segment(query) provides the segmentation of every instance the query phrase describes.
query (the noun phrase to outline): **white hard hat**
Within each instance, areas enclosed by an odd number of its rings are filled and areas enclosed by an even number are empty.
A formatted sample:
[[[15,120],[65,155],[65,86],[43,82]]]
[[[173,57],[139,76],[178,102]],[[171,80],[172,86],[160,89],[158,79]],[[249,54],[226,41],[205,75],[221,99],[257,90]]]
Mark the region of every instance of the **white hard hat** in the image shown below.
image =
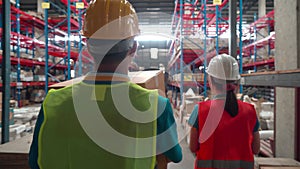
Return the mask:
[[[206,72],[211,76],[219,79],[226,80],[238,80],[240,79],[239,68],[238,61],[237,63],[236,59],[229,55],[225,54],[220,54],[222,55],[218,55],[211,59]]]

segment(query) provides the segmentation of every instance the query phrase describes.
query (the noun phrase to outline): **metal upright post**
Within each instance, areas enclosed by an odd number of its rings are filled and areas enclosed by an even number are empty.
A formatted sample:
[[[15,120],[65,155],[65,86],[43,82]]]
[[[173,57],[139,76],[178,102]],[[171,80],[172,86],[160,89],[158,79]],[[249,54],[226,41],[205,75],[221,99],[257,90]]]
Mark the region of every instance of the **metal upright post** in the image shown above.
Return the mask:
[[[29,37],[29,29],[28,28],[30,27],[26,27],[26,37]],[[27,55],[28,53],[28,47],[26,47],[25,52]]]
[[[183,97],[183,89],[184,79],[183,62],[183,4],[184,6],[183,0],[180,0],[180,76],[181,74],[180,79],[180,92],[181,98],[180,105],[184,104],[182,103]]]
[[[17,35],[17,49],[16,51],[18,63],[17,64],[17,97],[18,107],[21,107],[21,80],[20,76],[21,72],[20,59],[20,16],[19,12],[20,6],[19,0],[16,0],[16,7],[18,10],[17,14],[16,15],[16,25],[17,29],[16,27]]]
[[[48,93],[48,64],[49,66],[48,60],[49,56],[48,51],[48,42],[49,44],[48,35],[48,9],[45,8],[44,11],[44,19],[45,25],[44,29],[45,41],[45,93]],[[44,2],[48,2],[48,0],[44,0]]]
[[[255,63],[256,62],[257,54],[257,46],[255,42],[254,47],[254,58],[253,62]],[[254,31],[255,37],[254,42],[258,41],[257,40],[257,31],[256,24],[254,24]],[[254,23],[257,19],[257,15],[255,12],[254,19]],[[257,68],[255,65],[254,67],[254,72],[258,71],[257,70]]]
[[[32,58],[36,57],[35,56],[35,46],[33,46],[32,49]],[[35,34],[35,30],[33,25],[32,27],[32,38],[34,38]]]
[[[0,13],[0,19],[1,17],[0,24],[0,28],[2,28],[4,24],[3,23],[3,16],[1,11]],[[2,51],[2,41],[0,41],[0,48]],[[4,12],[3,11],[3,13],[4,13]],[[1,40],[2,40],[2,39],[1,38]]]
[[[11,23],[10,16],[10,1],[8,0],[2,0],[2,17],[3,25],[2,23],[3,28],[2,39],[2,44],[1,42],[3,52],[2,69],[2,77],[3,81],[2,92],[3,92],[2,99],[2,124],[1,143],[3,144],[7,142],[9,142],[9,112],[10,102],[9,104],[10,98],[10,63],[10,34],[11,26],[10,21]]]
[[[269,38],[268,43],[268,56],[269,58],[271,54],[271,50],[270,41],[271,41]],[[268,17],[268,35],[270,36],[271,27],[270,29],[271,26],[270,25],[270,17]]]
[[[229,54],[234,57],[236,58],[237,56],[237,42],[236,27],[237,21],[236,23],[237,13],[237,0],[230,0],[229,3],[229,21],[230,31],[229,48]]]
[[[239,16],[240,16],[239,21],[239,60],[240,58],[239,63],[240,63],[239,67],[240,65],[239,70],[240,74],[244,73],[243,72],[243,58],[242,51],[243,49],[242,44],[243,46],[242,37],[243,36],[242,29],[242,21],[243,17],[242,19],[243,13],[243,0],[239,0],[239,11],[240,9]],[[243,93],[243,87],[240,83],[240,93]]]
[[[216,55],[219,55],[219,27],[218,29],[219,25],[219,5],[216,5],[216,12],[215,10],[216,16]]]
[[[79,35],[79,59],[78,57],[79,61],[79,70],[78,75],[81,76],[82,74],[82,51],[81,53],[82,47],[82,37],[80,32]],[[80,29],[82,24],[81,21],[82,23],[82,19],[81,16],[82,18],[81,11],[81,10],[79,10],[79,27]],[[79,2],[82,2],[82,0],[79,0]]]
[[[67,28],[68,26],[67,35],[68,37],[67,44],[68,42],[67,46],[68,48],[67,53],[68,51],[67,60],[68,70],[67,75],[67,79],[70,80],[71,76],[71,68],[70,61],[71,45],[70,39],[71,33],[71,13],[70,0],[68,0],[67,11]]]
[[[204,5],[204,29],[203,27],[204,31],[204,55],[203,53],[204,57],[204,73],[203,71],[204,75],[204,97],[207,97],[207,73],[205,72],[207,67],[207,50],[206,52],[207,44],[207,29],[206,31],[207,27],[206,29],[207,25],[206,10],[206,0],[202,0],[202,4]]]

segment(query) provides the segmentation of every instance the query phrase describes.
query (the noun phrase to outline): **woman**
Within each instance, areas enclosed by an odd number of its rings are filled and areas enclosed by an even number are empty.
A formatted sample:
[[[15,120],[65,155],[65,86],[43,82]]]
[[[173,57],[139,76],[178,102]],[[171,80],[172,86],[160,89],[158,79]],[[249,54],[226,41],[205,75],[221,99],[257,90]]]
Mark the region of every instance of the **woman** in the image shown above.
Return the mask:
[[[254,154],[258,154],[260,147],[260,141],[258,129],[259,125],[254,107],[250,104],[241,101],[236,99],[235,91],[238,81],[240,78],[238,64],[234,57],[224,54],[215,57],[211,60],[207,70],[209,82],[212,94],[212,100],[202,102],[196,105],[189,120],[189,123],[192,127],[190,137],[190,150],[197,155],[194,169],[207,168],[237,168],[254,169]]]

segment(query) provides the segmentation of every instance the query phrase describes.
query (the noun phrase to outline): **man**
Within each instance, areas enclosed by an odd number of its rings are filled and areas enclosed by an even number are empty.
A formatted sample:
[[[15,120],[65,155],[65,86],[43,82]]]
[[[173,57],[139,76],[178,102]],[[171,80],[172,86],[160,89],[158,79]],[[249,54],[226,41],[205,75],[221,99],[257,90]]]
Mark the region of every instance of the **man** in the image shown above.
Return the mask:
[[[30,157],[29,161],[31,168],[45,168],[54,169],[61,168],[80,169],[84,168],[127,169],[153,169],[157,165],[156,156],[163,154],[168,161],[179,162],[182,158],[182,153],[178,141],[175,122],[169,100],[159,95],[156,90],[148,90],[130,82],[128,76],[128,66],[137,49],[137,44],[134,39],[139,33],[138,22],[134,7],[126,0],[93,0],[86,11],[83,29],[83,35],[87,37],[87,47],[89,52],[95,60],[95,72],[89,74],[80,82],[58,90],[51,90],[48,94],[43,103],[37,122],[30,151]]]

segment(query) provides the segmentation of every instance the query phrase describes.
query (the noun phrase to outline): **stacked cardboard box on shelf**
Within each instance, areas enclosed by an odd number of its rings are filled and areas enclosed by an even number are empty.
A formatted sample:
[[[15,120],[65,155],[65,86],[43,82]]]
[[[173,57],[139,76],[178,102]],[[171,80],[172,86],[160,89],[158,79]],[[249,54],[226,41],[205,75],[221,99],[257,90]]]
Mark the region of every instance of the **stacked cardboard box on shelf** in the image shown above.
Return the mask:
[[[192,49],[192,50],[194,49],[195,51],[200,49],[204,49],[204,40],[200,38],[188,38],[183,40],[183,48],[186,49]],[[210,51],[214,49],[215,48],[215,44],[213,40],[214,39],[207,39],[206,43],[207,41],[206,47],[207,51]],[[178,47],[180,46],[179,44]]]
[[[45,96],[45,91],[42,89],[34,89],[31,94],[30,98],[30,102],[39,103],[40,103],[44,100]]]
[[[33,81],[33,73],[34,72],[30,71],[21,70],[21,76],[20,74],[21,80],[22,81]]]
[[[11,109],[10,107],[9,119],[9,123],[11,124],[14,124],[14,108],[15,102],[16,101],[12,100],[10,102],[11,106],[10,104]],[[2,120],[2,92],[0,92],[0,126],[1,128]]]
[[[204,80],[204,74],[202,73],[184,73],[184,81],[192,81],[203,82]],[[181,81],[181,74],[176,74],[174,75],[173,76],[173,81]]]

